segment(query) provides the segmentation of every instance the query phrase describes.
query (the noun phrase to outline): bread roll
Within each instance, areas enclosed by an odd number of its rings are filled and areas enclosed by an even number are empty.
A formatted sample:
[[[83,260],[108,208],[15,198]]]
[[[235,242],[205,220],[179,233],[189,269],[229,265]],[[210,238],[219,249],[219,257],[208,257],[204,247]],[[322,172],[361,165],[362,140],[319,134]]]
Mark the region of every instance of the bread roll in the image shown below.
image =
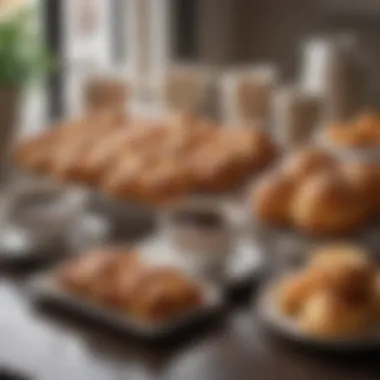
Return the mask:
[[[325,235],[333,235],[351,232],[360,226],[365,219],[366,213],[365,209],[358,194],[348,183],[345,179],[335,173],[321,173],[310,178],[299,188],[295,194],[291,212],[293,221],[296,227],[305,232],[310,234]]]
[[[342,165],[342,173],[348,181],[360,195],[360,201],[367,206],[369,215],[376,215],[380,210],[380,164],[371,164],[355,161]]]
[[[271,172],[262,177],[254,188],[251,200],[251,208],[254,215],[260,220],[269,224],[277,226],[287,226],[291,220],[291,211],[290,207],[294,194],[295,189],[294,184],[291,178],[278,171]]]
[[[347,304],[341,299],[328,292],[324,291],[314,294],[306,301],[299,319],[299,326],[302,330],[311,335],[323,338],[346,338],[362,334],[370,326],[372,317],[369,309],[364,307],[357,307]]]
[[[323,277],[321,272],[313,271],[307,271],[307,270],[289,276],[282,280],[277,287],[276,292],[276,299],[279,310],[285,315],[293,317],[298,315],[307,299],[315,293],[320,291],[321,289],[325,289],[325,284],[323,281]]]

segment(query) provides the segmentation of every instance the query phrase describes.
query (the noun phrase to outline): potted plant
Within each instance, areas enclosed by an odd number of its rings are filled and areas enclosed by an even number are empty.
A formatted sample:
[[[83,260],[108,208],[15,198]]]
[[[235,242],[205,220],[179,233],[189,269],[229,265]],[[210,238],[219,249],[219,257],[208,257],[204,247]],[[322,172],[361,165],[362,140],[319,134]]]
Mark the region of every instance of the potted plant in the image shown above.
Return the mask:
[[[8,6],[4,8],[0,5],[0,153],[0,163],[3,167],[10,143],[15,134],[17,118],[23,91],[33,78],[47,70],[50,65],[49,55],[43,46],[38,34],[33,32],[33,11],[22,1],[17,1],[15,7]]]

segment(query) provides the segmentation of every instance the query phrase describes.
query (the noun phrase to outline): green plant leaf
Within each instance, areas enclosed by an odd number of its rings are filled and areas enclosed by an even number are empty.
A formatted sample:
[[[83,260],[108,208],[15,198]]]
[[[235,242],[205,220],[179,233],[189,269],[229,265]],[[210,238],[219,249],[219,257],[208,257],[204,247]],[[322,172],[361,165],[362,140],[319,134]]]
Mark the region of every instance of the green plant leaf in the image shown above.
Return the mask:
[[[53,69],[53,61],[49,53],[38,36],[32,33],[31,24],[33,13],[30,9],[25,9],[9,19],[0,22],[0,86],[25,86],[29,81],[37,76]]]

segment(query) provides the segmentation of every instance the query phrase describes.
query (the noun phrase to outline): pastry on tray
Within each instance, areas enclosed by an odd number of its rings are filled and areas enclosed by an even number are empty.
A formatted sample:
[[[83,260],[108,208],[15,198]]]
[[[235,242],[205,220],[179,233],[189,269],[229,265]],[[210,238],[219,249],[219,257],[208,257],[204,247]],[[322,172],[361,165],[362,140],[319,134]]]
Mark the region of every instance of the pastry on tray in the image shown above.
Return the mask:
[[[270,225],[279,226],[288,226],[291,222],[291,211],[290,206],[293,200],[294,192],[294,182],[291,177],[283,173],[278,173],[275,171],[271,171],[264,176],[253,192],[250,204],[253,214],[260,220]]]
[[[139,200],[149,203],[166,202],[184,195],[196,192],[227,191],[234,189],[250,176],[256,174],[270,164],[277,156],[277,149],[270,137],[260,130],[239,128],[235,129],[219,128],[213,122],[192,116],[184,116],[161,118],[150,120],[122,118],[120,114],[107,113],[89,117],[73,122],[68,126],[60,126],[43,133],[17,147],[14,155],[16,163],[23,168],[65,182],[82,184],[96,187],[121,200]],[[134,171],[137,164],[139,172]]]
[[[279,280],[271,290],[273,302],[281,318],[286,318],[300,331],[309,335],[321,338],[350,338],[366,333],[377,326],[379,305],[379,291],[377,287],[377,278],[376,271],[366,252],[359,248],[340,244],[320,248],[317,253],[311,255],[311,261],[297,272]]]
[[[53,176],[57,168],[68,161],[68,157],[72,158],[71,153],[82,152],[87,149],[91,145],[84,143],[87,141],[92,141],[101,139],[101,135],[115,128],[123,125],[125,118],[118,114],[116,115],[106,113],[93,115],[74,121],[59,123],[16,146],[12,153],[13,153],[14,162],[20,167],[32,172]],[[58,172],[62,169],[57,169]]]
[[[143,261],[138,253],[127,250],[108,247],[89,252],[61,267],[57,274],[57,280],[62,289],[81,299],[90,301],[106,308],[110,308],[116,311],[121,312],[141,322],[159,322],[185,314],[202,306],[204,301],[201,289],[197,283],[180,270],[172,267],[154,266]]]

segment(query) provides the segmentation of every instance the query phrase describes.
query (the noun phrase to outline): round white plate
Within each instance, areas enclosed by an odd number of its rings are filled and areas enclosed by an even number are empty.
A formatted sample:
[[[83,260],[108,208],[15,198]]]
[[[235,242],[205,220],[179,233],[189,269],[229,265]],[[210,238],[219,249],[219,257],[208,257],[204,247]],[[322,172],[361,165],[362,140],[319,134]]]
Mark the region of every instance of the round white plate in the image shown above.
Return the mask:
[[[259,297],[257,306],[260,318],[269,329],[286,339],[293,342],[321,350],[347,351],[360,350],[364,350],[380,348],[380,329],[373,330],[359,337],[351,338],[333,338],[329,339],[312,336],[300,330],[297,326],[294,320],[281,314],[277,308],[273,298],[273,283],[264,288]]]

